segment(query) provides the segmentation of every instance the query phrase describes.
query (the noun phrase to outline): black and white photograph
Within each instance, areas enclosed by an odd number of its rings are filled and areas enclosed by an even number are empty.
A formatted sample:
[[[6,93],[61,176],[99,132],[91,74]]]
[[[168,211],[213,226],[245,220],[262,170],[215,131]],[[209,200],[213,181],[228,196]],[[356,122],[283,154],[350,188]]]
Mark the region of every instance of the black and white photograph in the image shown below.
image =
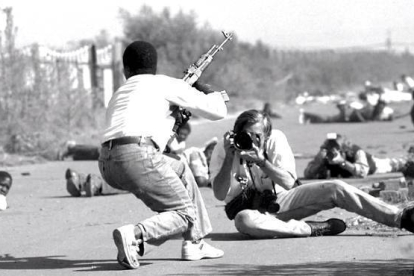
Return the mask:
[[[387,275],[414,276],[414,2],[410,0],[259,0],[225,0],[195,1],[187,0],[51,1],[1,0],[0,5],[0,276],[105,275],[204,275],[336,275]]]

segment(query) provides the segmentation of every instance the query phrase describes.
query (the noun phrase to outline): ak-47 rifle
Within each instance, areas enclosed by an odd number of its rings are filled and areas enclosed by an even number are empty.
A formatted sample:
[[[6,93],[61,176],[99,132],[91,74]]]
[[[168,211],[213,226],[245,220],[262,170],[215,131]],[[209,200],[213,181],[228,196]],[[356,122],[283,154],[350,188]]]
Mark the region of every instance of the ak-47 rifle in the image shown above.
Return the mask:
[[[184,72],[185,74],[183,80],[192,86],[199,79],[203,72],[209,65],[213,61],[213,57],[220,51],[223,50],[223,46],[230,40],[233,38],[233,34],[221,31],[225,38],[223,42],[219,45],[214,45],[194,63],[189,66]],[[180,125],[184,124],[189,120],[191,116],[191,112],[184,109],[178,107],[174,112],[177,112],[176,117],[176,122],[173,128],[173,131],[176,132]]]
[[[185,74],[183,78],[183,80],[192,85],[196,82],[203,72],[209,65],[212,61],[214,56],[220,51],[223,50],[223,46],[230,40],[233,38],[233,34],[222,31],[223,36],[224,35],[225,39],[219,46],[215,45],[214,45],[194,63],[190,65],[188,69],[184,72]]]

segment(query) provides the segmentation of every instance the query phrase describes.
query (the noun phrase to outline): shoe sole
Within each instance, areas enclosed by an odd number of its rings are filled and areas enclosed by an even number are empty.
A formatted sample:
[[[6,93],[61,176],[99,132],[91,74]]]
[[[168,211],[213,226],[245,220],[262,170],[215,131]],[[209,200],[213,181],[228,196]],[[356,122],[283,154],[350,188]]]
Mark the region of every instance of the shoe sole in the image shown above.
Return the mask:
[[[220,258],[224,256],[224,252],[223,254],[215,256],[198,255],[197,257],[191,257],[188,255],[184,255],[183,253],[182,258],[182,259],[188,261],[195,261],[203,259],[215,259]]]
[[[139,267],[139,262],[137,262],[137,265],[130,265],[135,262],[130,258],[130,257],[126,249],[128,247],[126,239],[124,235],[122,235],[121,231],[117,229],[116,228],[113,232],[113,236],[114,242],[118,250],[118,254],[117,259],[118,263],[123,266],[130,269],[135,269]],[[120,258],[120,255],[125,257],[123,259]],[[124,260],[125,258],[127,261],[126,263]]]
[[[219,255],[221,256],[213,256],[215,257],[209,256],[203,256],[195,258],[185,257],[187,256],[182,256],[182,260],[189,261],[195,261],[203,259],[215,259],[223,257],[223,255]]]

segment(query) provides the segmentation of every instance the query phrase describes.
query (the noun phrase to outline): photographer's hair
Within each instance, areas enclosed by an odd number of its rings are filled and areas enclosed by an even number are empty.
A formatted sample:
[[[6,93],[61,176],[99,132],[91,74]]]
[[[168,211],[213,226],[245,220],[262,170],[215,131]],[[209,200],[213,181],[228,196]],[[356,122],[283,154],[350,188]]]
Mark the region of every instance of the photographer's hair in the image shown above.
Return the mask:
[[[135,41],[128,45],[124,52],[123,57],[123,64],[126,78],[136,75],[143,74],[156,74],[157,66],[157,54],[156,50],[153,45],[147,42],[143,41]]]
[[[12,185],[12,177],[8,172],[4,171],[0,171],[0,185],[8,186],[9,190]]]
[[[266,138],[267,138],[271,135],[272,129],[272,124],[270,119],[268,115],[260,111],[253,109],[245,111],[238,116],[235,122],[233,132],[238,133],[242,132],[246,125],[252,125],[260,122],[263,123],[263,130]]]

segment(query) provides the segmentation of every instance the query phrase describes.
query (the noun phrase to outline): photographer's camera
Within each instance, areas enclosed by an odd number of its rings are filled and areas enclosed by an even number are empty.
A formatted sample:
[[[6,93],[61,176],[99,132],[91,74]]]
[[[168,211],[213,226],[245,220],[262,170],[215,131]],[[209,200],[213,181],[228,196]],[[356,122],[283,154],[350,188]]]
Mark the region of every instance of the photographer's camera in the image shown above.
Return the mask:
[[[258,209],[261,211],[266,211],[272,213],[276,213],[279,211],[280,207],[278,203],[276,203],[277,196],[270,190],[266,190],[262,192]]]
[[[241,133],[236,133],[232,134],[231,138],[233,138],[233,143],[236,148],[240,150],[251,150],[253,147],[253,141],[250,134],[247,132],[239,132]]]

